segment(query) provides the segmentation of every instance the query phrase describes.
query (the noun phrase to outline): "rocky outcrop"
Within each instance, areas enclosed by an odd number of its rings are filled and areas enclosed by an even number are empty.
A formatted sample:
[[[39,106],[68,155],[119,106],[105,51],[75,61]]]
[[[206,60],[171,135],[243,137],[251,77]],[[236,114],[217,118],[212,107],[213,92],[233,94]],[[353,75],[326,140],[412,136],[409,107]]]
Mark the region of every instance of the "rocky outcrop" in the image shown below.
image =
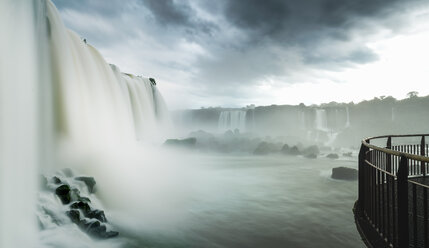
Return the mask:
[[[164,143],[165,146],[173,147],[188,148],[194,148],[196,144],[197,140],[196,138],[192,137],[184,139],[167,139]]]
[[[319,155],[320,151],[318,146],[314,145],[312,146],[310,146],[306,148],[302,151],[303,156],[307,158],[315,159]]]
[[[301,155],[301,152],[297,146],[294,146],[290,147],[286,144],[282,147],[281,151],[283,154],[288,155],[292,155],[296,156],[297,155]]]
[[[358,172],[356,169],[345,167],[338,167],[332,169],[332,173],[331,178],[335,179],[344,180],[356,180],[358,176]]]
[[[338,154],[332,153],[329,154],[325,157],[332,159],[338,159],[339,158]]]
[[[96,184],[96,182],[93,177],[76,177],[75,180],[84,182],[86,185],[90,193],[95,193],[94,188]]]
[[[265,155],[273,153],[278,153],[279,151],[279,149],[277,145],[272,143],[266,142],[260,142],[257,147],[254,151],[253,153],[256,155]]]
[[[89,197],[80,195],[81,193],[78,188],[73,187],[72,185],[78,186],[82,190],[89,192],[90,196],[91,196],[94,191],[94,187],[96,184],[95,178],[83,176],[78,177],[68,176],[73,174],[69,172],[62,172],[66,176],[63,178],[60,176],[55,176],[44,182],[48,185],[45,185],[44,189],[53,190],[55,195],[57,196],[63,205],[67,205],[68,209],[65,213],[72,222],[79,226],[80,229],[93,237],[102,239],[111,238],[119,235],[119,232],[108,230],[107,225],[107,219],[103,210],[94,208]],[[82,189],[82,181],[85,186]]]

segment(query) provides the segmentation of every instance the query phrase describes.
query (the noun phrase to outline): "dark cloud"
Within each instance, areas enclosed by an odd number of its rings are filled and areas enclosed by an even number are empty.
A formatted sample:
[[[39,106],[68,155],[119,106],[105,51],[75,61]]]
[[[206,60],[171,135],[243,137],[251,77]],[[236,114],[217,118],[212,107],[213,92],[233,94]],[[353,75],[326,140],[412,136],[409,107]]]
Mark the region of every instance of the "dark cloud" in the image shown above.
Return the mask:
[[[150,9],[153,14],[161,24],[172,25],[191,25],[193,19],[191,19],[194,15],[193,10],[186,4],[177,4],[170,0],[161,0],[163,1],[155,0],[143,0],[143,3]]]
[[[290,14],[287,2],[283,1],[271,0],[260,1],[258,0],[236,1],[227,1],[225,12],[225,16],[229,19],[231,23],[241,28],[248,30],[257,30],[260,35],[279,32],[277,30],[282,30]]]
[[[80,34],[89,36],[97,42],[96,46],[109,49],[110,43],[120,41],[126,45],[132,43],[134,47],[139,36],[150,37],[153,42],[143,41],[139,45],[143,51],[157,50],[164,56],[147,58],[152,61],[168,60],[164,64],[176,65],[173,68],[160,68],[167,73],[171,69],[178,70],[193,82],[198,83],[198,90],[204,91],[208,94],[227,94],[224,92],[239,92],[241,88],[248,87],[268,78],[279,77],[286,83],[294,83],[293,75],[306,73],[310,70],[338,70],[375,61],[379,58],[366,44],[376,37],[380,30],[391,30],[392,34],[407,22],[408,14],[419,5],[427,5],[424,0],[242,0],[108,0],[52,0],[63,13],[72,10],[99,17],[117,31],[113,35],[106,32],[99,32],[94,23],[88,23],[84,27],[74,25],[72,21],[68,25]],[[229,88],[234,90],[224,91],[220,87]],[[183,46],[183,39],[188,43]]]

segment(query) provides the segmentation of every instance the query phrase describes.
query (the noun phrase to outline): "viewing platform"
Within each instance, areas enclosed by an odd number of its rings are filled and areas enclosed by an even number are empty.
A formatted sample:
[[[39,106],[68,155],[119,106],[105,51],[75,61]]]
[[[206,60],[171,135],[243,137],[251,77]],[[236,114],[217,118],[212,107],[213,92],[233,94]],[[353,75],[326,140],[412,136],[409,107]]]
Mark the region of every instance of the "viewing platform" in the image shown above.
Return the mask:
[[[363,139],[359,155],[359,188],[358,199],[353,209],[357,228],[367,246],[376,248],[380,247],[417,248],[429,247],[429,229],[428,222],[429,208],[428,201],[429,181],[428,166],[429,162],[428,151],[428,146],[425,142],[425,136],[429,136],[429,134],[418,134],[414,135],[395,135],[381,136]]]

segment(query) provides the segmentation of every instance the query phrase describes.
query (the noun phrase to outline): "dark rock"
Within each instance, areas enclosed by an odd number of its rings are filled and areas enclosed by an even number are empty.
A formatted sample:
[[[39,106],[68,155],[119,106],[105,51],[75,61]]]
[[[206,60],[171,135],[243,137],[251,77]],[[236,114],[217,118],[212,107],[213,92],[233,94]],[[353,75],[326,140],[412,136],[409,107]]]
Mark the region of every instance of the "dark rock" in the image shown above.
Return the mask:
[[[107,219],[106,219],[104,211],[100,210],[92,210],[94,211],[90,211],[86,216],[86,217],[96,219],[102,222],[107,222]]]
[[[53,178],[52,176],[52,182],[55,184],[61,184],[62,182],[58,177],[54,176]]]
[[[92,222],[88,225],[86,231],[87,229],[88,234],[98,237],[102,236],[101,235],[101,233],[106,232],[106,226],[101,224],[100,221],[96,221]]]
[[[332,169],[332,173],[331,177],[334,179],[349,180],[356,180],[358,175],[358,171],[356,169],[345,167],[338,167]]]
[[[253,153],[256,155],[266,155],[271,153],[275,153],[279,152],[279,149],[276,144],[265,142],[260,142],[257,147],[254,151]]]
[[[348,152],[346,153],[341,154],[345,157],[352,157],[352,152]]]
[[[85,177],[81,176],[83,177],[76,177],[75,180],[84,182],[85,183],[87,187],[89,192],[92,193],[96,192],[94,190],[94,186],[95,188],[96,183],[95,179],[92,177]]]
[[[194,148],[196,143],[197,139],[193,137],[189,138],[183,139],[182,140],[178,139],[167,139],[164,143],[165,146],[177,147],[186,148]]]
[[[149,80],[151,83],[151,84],[155,86],[156,84],[156,80],[153,78],[149,78]]]
[[[338,155],[334,153],[331,153],[329,154],[325,157],[332,159],[337,159],[340,157]]]
[[[79,201],[77,202],[75,202],[72,204],[70,206],[71,209],[77,209],[81,210],[84,215],[87,216],[88,214],[91,210],[91,208],[88,203]]]
[[[78,224],[80,223],[80,212],[77,210],[73,209],[71,210],[66,212],[67,216],[71,219],[73,223]]]
[[[63,184],[57,188],[55,192],[58,197],[59,197],[63,204],[69,204],[71,200],[70,193],[70,187],[67,185]]]
[[[310,156],[310,157],[314,157],[314,154],[317,158],[317,156],[320,152],[319,148],[317,147],[319,146],[314,145],[312,146],[310,146],[304,149],[303,152],[302,152],[305,157]]]
[[[90,235],[94,237],[99,238],[105,239],[114,237],[118,236],[119,233],[114,231],[107,231],[107,229],[105,225],[100,223],[101,222],[97,220],[93,221],[85,219],[81,221],[80,226],[80,227]]]
[[[290,150],[290,148],[288,144],[284,144],[281,150],[281,153],[285,154],[289,154]]]
[[[301,153],[297,146],[294,146],[290,148],[288,155],[301,155]]]

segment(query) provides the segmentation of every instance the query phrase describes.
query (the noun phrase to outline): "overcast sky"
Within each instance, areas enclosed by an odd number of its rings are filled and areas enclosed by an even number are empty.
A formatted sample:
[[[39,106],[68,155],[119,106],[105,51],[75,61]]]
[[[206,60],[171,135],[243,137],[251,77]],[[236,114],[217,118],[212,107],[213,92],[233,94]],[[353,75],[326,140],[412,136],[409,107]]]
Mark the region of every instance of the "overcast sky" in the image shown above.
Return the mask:
[[[187,108],[197,108],[204,106],[242,107],[248,104],[264,105],[279,104],[310,104],[334,101],[341,102],[358,101],[384,95],[391,95],[397,98],[404,98],[409,91],[418,91],[422,95],[429,95],[429,1],[425,0],[108,0],[53,0],[60,12],[66,26],[85,38],[100,51],[109,63],[117,64],[124,72],[156,78],[160,89],[170,109]]]

